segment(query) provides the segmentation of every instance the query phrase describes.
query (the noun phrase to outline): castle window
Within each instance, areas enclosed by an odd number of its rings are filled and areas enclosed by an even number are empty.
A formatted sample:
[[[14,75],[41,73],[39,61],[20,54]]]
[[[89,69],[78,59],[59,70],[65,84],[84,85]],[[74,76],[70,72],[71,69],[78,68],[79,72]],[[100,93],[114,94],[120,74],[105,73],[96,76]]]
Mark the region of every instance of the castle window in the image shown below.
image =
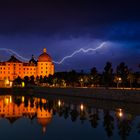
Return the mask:
[[[10,71],[8,71],[8,74],[10,74]]]
[[[43,71],[40,72],[43,73]]]
[[[43,63],[40,64],[43,65]]]
[[[47,70],[47,67],[46,68]]]
[[[40,68],[43,69],[43,67]]]

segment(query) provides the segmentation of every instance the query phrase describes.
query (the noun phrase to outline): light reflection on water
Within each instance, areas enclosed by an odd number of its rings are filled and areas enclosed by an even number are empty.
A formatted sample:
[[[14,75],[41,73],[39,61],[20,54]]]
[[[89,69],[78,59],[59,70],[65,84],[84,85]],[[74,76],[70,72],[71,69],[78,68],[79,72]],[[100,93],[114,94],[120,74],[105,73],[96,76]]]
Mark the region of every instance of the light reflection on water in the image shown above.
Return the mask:
[[[54,99],[41,98],[25,96],[17,96],[5,95],[0,97],[0,135],[2,139],[13,139],[17,138],[24,139],[63,139],[95,139],[93,138],[100,139],[117,139],[115,140],[122,139],[139,139],[140,137],[139,132],[140,134],[140,120],[139,115],[135,116],[129,113],[126,113],[124,109],[120,108],[121,107],[117,108],[113,111],[108,109],[95,108],[93,102],[93,107],[82,101],[81,103],[74,103],[66,101],[63,98],[59,99],[56,98]]]

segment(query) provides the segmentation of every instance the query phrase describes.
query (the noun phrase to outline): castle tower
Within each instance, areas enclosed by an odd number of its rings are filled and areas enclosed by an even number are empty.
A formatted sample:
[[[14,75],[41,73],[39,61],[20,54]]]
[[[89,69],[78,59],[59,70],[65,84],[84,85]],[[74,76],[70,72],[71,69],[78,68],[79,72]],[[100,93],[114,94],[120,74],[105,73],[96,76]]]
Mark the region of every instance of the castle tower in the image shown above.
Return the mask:
[[[52,59],[49,54],[48,55],[45,47],[43,50],[43,53],[38,57],[37,68],[37,75],[39,76],[43,76],[41,77],[47,76],[47,78],[50,74],[53,75],[54,73],[54,65],[52,61]]]

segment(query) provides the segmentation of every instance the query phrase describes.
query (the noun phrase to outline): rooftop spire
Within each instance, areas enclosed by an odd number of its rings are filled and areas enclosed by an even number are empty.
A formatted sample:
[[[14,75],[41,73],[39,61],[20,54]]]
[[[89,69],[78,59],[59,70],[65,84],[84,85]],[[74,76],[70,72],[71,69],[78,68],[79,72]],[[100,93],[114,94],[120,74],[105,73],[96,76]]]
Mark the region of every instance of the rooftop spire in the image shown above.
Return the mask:
[[[46,53],[46,48],[45,49],[44,47],[43,52]]]

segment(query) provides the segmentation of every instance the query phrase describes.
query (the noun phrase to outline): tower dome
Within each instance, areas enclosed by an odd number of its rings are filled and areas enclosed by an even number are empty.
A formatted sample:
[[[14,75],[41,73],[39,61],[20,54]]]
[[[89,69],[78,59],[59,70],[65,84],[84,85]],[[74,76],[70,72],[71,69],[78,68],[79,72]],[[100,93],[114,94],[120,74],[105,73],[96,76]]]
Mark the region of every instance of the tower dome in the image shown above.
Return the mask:
[[[43,52],[38,58],[38,62],[52,62],[52,60],[49,54],[47,54],[46,49],[45,47],[43,50]]]

